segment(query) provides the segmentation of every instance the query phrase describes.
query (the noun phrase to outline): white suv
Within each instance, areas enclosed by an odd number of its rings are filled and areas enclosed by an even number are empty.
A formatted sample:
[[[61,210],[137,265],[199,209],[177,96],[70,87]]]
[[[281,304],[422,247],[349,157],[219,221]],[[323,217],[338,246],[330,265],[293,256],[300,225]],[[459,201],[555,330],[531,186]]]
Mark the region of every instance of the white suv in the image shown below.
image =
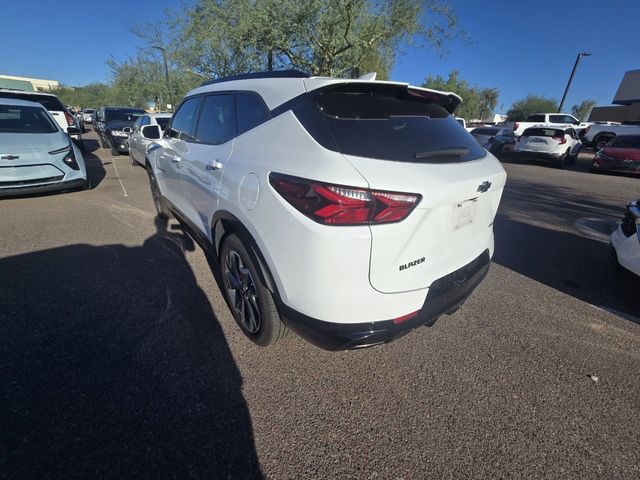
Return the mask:
[[[237,322],[245,334],[258,345],[268,345],[280,339],[289,328],[316,345],[331,350],[368,346],[391,341],[415,327],[432,323],[442,314],[454,312],[466,299],[488,271],[494,243],[492,226],[507,176],[498,160],[484,150],[450,114],[461,101],[457,95],[410,86],[404,83],[309,77],[295,70],[245,75],[207,82],[186,95],[162,138],[149,146],[145,154],[153,197],[159,216],[175,215],[199,240],[220,266],[223,293]]]

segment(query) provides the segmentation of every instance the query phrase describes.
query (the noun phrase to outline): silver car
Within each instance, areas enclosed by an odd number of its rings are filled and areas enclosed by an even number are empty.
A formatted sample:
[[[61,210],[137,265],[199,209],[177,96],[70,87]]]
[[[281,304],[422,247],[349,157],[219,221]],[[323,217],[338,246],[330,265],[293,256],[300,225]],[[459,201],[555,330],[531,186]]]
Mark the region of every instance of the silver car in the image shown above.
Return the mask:
[[[20,195],[37,192],[86,187],[88,182],[86,168],[82,154],[68,135],[79,134],[79,129],[69,126],[67,134],[60,128],[50,114],[40,103],[0,97],[0,196]]]
[[[160,139],[170,120],[172,115],[171,113],[148,113],[139,117],[135,122],[132,128],[127,127],[123,130],[128,134],[129,152],[132,165],[139,164],[146,167],[145,155],[146,149],[154,140]]]

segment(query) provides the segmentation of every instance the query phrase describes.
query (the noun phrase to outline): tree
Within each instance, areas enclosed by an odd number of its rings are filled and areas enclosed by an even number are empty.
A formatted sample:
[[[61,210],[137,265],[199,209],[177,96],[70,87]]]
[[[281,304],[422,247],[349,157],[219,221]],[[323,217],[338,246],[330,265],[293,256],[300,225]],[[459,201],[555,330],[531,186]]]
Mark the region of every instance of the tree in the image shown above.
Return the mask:
[[[551,112],[556,112],[558,107],[558,103],[556,99],[548,98],[540,95],[529,94],[525,98],[515,101],[511,106],[507,113],[508,121],[521,121],[525,120],[527,116],[534,113]]]
[[[61,87],[51,92],[59,97],[63,104],[81,108],[96,108],[102,105],[108,104],[114,102],[113,92],[110,85],[103,83],[93,83],[82,87]]]
[[[174,37],[172,55],[182,68],[200,76],[211,78],[266,69],[298,68],[314,75],[336,76],[361,74],[372,68],[379,68],[387,75],[403,45],[442,48],[445,42],[454,36],[464,34],[459,30],[457,15],[451,7],[436,0],[309,0],[302,2],[295,0],[197,0],[194,7],[176,20],[168,20]]]
[[[571,113],[577,118],[582,121],[586,121],[592,109],[596,106],[597,102],[594,100],[585,100],[578,105],[574,105],[571,109]]]
[[[428,76],[421,86],[437,90],[454,92],[462,98],[462,102],[455,111],[455,115],[470,120],[484,120],[489,118],[493,113],[497,104],[499,93],[498,88],[479,88],[471,85],[465,80],[460,78],[459,72],[455,70],[451,72],[446,80],[440,76]]]

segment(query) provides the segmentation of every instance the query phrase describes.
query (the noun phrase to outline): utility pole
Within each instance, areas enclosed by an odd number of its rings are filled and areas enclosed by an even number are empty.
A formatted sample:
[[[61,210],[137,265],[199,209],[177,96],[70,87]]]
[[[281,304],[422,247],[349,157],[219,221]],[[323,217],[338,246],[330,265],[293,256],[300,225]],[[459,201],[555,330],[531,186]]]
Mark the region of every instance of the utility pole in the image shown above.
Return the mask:
[[[572,70],[568,81],[561,101],[558,108],[558,113],[561,113],[565,100],[573,79],[579,62],[583,56],[591,56],[591,53],[582,52],[578,54]]]
[[[152,46],[152,48],[160,50],[162,54],[164,64],[165,76],[165,80],[168,93],[168,102],[165,102],[171,104],[171,109],[174,109],[172,98],[172,93],[170,84],[168,66],[166,54],[166,49],[161,46]]]

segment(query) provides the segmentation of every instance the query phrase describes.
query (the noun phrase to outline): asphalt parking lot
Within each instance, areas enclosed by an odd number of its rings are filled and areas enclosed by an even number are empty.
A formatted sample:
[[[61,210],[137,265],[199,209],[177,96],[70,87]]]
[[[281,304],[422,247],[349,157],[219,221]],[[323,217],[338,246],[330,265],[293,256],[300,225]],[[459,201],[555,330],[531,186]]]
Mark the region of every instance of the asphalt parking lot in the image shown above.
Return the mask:
[[[88,133],[86,160],[93,186],[91,190],[0,201],[0,322],[4,452],[0,459],[2,478],[128,478],[415,478],[640,479],[640,299],[638,284],[614,269],[607,259],[607,239],[626,202],[640,195],[640,179],[587,173],[593,153],[586,152],[566,171],[546,166],[504,162],[509,178],[495,226],[496,252],[487,278],[460,311],[383,347],[330,354],[292,335],[270,350],[256,347],[242,336],[222,299],[203,253],[175,223],[156,223],[145,170],[131,166],[127,156],[113,157]]]

